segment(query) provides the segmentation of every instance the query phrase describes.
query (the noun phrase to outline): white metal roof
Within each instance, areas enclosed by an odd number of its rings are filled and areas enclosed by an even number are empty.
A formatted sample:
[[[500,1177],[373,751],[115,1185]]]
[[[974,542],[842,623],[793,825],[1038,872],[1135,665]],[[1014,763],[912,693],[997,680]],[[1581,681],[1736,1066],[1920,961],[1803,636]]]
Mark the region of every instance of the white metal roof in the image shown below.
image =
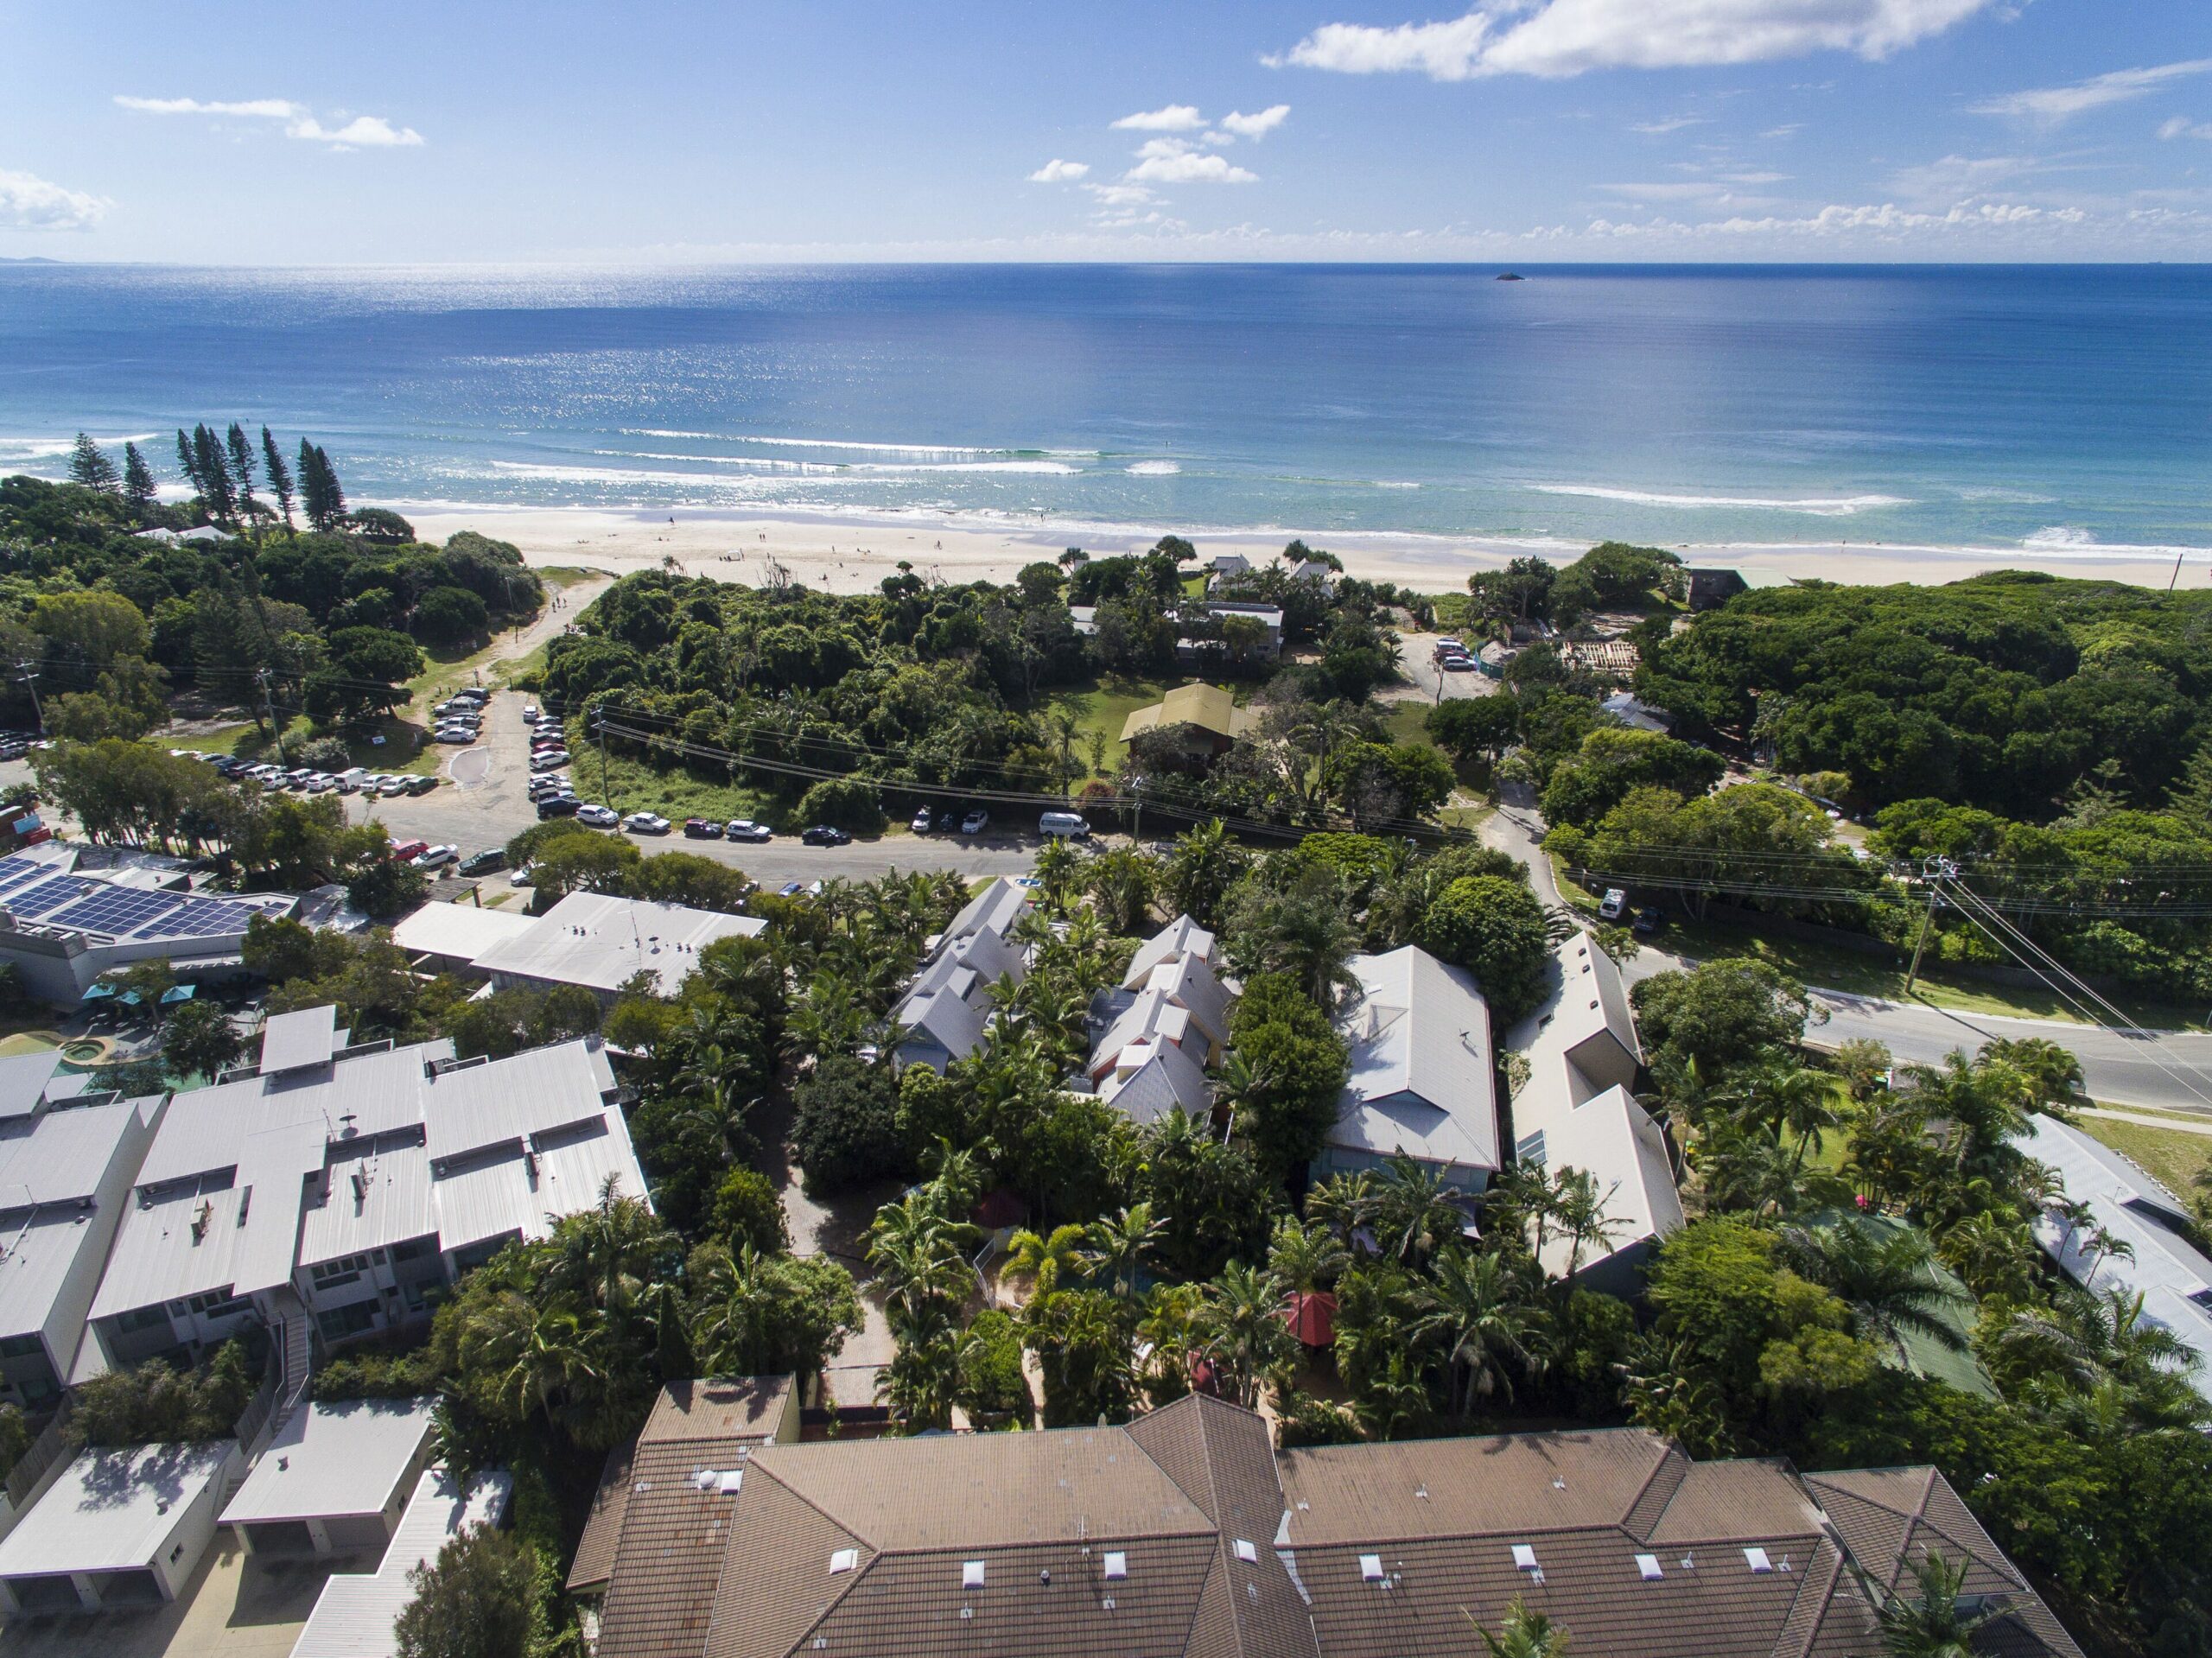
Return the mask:
[[[381,1512],[414,1464],[432,1429],[433,1398],[410,1400],[365,1400],[313,1403],[295,1411],[272,1439],[243,1485],[220,1515],[219,1524],[366,1515]]]
[[[1088,1063],[1088,1072],[1093,1078],[1117,1067],[1123,1053],[1139,1043],[1179,1045],[1187,1039],[1192,1022],[1192,1011],[1172,1000],[1163,989],[1143,990],[1119,1014],[1095,1045]]]
[[[423,1084],[422,1119],[427,1126],[429,1156],[437,1162],[499,1145],[523,1140],[599,1117],[607,1109],[606,1095],[615,1084],[602,1045],[581,1039],[493,1060],[442,1070]]]
[[[1029,893],[1005,878],[995,876],[974,894],[942,933],[941,941],[949,941],[987,928],[1003,936],[1008,935],[1031,901]]]
[[[325,1006],[270,1016],[264,1026],[259,1067],[264,1074],[276,1073],[329,1061],[338,1045],[335,1039],[335,1006]]]
[[[1020,984],[1027,975],[1026,953],[988,926],[962,935],[950,935],[916,975],[910,994],[927,994],[950,986],[965,1001],[975,984],[992,984],[1003,975]],[[963,971],[973,977],[957,984]]]
[[[1611,1228],[1602,1238],[1586,1240],[1575,1265],[1584,1268],[1642,1240],[1668,1236],[1686,1223],[1664,1139],[1654,1121],[1624,1089],[1617,1086],[1548,1115],[1539,1127],[1545,1136],[1542,1165],[1550,1172],[1572,1168],[1591,1174]],[[1567,1271],[1571,1240],[1548,1235],[1541,1261],[1548,1271],[1561,1276]],[[1516,1115],[1516,1128],[1526,1141],[1531,1126]]]
[[[1211,1089],[1198,1063],[1173,1043],[1144,1043],[1125,1050],[1122,1058],[1137,1063],[1117,1080],[1110,1077],[1100,1083],[1099,1096],[1141,1126],[1179,1108],[1192,1115],[1205,1117],[1211,1107]]]
[[[923,1036],[956,1059],[968,1057],[982,1047],[984,1030],[982,1015],[949,988],[932,993],[909,994],[893,1015],[899,1026]]]
[[[149,1566],[161,1556],[191,1502],[223,1477],[237,1442],[226,1440],[192,1445],[150,1445],[126,1450],[82,1452],[0,1544],[0,1578],[119,1570]]]
[[[28,1122],[10,1122],[0,1133],[0,1213],[24,1205],[53,1204],[91,1196],[109,1168],[118,1146],[136,1119],[150,1116],[160,1108],[160,1096],[136,1100],[48,1110]]]
[[[410,956],[429,955],[471,962],[510,941],[521,937],[537,925],[537,919],[524,914],[456,903],[428,902],[392,927],[393,943]]]
[[[393,1625],[415,1595],[408,1577],[416,1567],[435,1560],[447,1541],[467,1528],[498,1523],[505,1513],[512,1487],[511,1477],[500,1471],[480,1475],[464,1490],[452,1477],[434,1470],[421,1476],[377,1572],[334,1574],[327,1580],[312,1613],[292,1648],[291,1658],[393,1658],[397,1649]]]
[[[1154,969],[1179,956],[1190,956],[1210,963],[1215,940],[1214,934],[1199,926],[1187,915],[1179,915],[1167,927],[1138,946],[1122,981],[1125,988],[1136,988]]]
[[[1491,1082],[1492,1060],[1488,1010],[1471,975],[1411,945],[1384,955],[1354,956],[1349,965],[1361,989],[1335,1021],[1351,1049],[1351,1076],[1340,1102],[1339,1120],[1326,1138],[1330,1146],[1385,1157],[1402,1152],[1425,1162],[1493,1170],[1500,1167],[1497,1120]]]
[[[119,1155],[135,1159],[144,1142],[138,1130],[162,1102],[156,1098],[46,1113],[0,1140],[0,1337],[28,1335],[45,1330],[59,1297],[86,1248],[104,1248],[105,1229],[90,1201],[101,1179]],[[56,1354],[56,1363],[67,1363],[68,1353]]]
[[[660,994],[672,994],[695,966],[699,950],[728,937],[755,937],[766,930],[762,919],[593,893],[577,892],[568,894],[525,932],[504,940],[474,960],[481,972],[613,991],[643,970],[654,974]]]
[[[2212,1262],[2160,1218],[2186,1213],[2171,1191],[2132,1163],[2082,1131],[2046,1115],[2031,1115],[2025,1145],[2030,1154],[2057,1172],[2067,1197],[2088,1205],[2094,1229],[2078,1229],[2047,1208],[2032,1229],[2040,1244],[2070,1277],[2094,1291],[2116,1290],[2145,1296],[2144,1317],[2168,1329],[2203,1360],[2192,1381],[2200,1392],[2212,1399]],[[2109,1248],[2107,1242],[2124,1243],[2133,1256]]]
[[[619,1108],[608,1108],[601,1115],[531,1153],[516,1145],[502,1155],[473,1159],[434,1179],[433,1192],[442,1246],[449,1252],[512,1233],[531,1242],[550,1236],[555,1218],[593,1206],[606,1179],[613,1177],[621,1195],[645,1197],[645,1186]]]
[[[52,1077],[62,1061],[57,1048],[42,1051],[0,1058],[0,1121],[29,1115],[37,1110]]]
[[[340,1156],[334,1149],[324,1178],[302,1203],[296,1261],[304,1267],[435,1234],[439,1229],[433,1201],[431,1161],[427,1147],[418,1143],[383,1148],[364,1147],[363,1154]]]

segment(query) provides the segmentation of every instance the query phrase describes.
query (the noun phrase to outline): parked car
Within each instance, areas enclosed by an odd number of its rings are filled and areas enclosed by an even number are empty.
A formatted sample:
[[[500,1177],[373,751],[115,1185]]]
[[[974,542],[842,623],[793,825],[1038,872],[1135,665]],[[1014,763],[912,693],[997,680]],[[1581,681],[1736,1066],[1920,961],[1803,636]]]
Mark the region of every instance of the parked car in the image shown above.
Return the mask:
[[[440,727],[433,734],[433,740],[442,743],[466,746],[474,743],[480,733],[470,727]]]
[[[772,839],[772,831],[766,826],[753,820],[744,819],[729,820],[725,829],[726,838],[733,842],[765,842]]]
[[[1605,892],[1598,913],[1601,921],[1614,922],[1620,919],[1627,905],[1627,895],[1624,890],[1618,887],[1611,887]]]
[[[1478,665],[1474,659],[1464,655],[1454,655],[1442,657],[1440,665],[1443,671],[1455,673],[1472,672]]]
[[[431,846],[409,861],[414,867],[426,870],[436,868],[457,861],[459,855],[457,848],[450,845]]]
[[[540,709],[536,705],[529,705],[524,708],[522,716],[527,724],[536,725],[543,716]]]
[[[429,848],[429,843],[418,840],[412,840],[394,844],[391,848],[390,855],[396,860],[410,861]]]
[[[520,887],[534,885],[535,861],[527,861],[510,874],[509,880],[511,886]]]
[[[964,835],[970,835],[981,834],[988,826],[989,816],[986,810],[979,808],[969,810],[962,820],[960,832]]]
[[[391,797],[407,793],[410,790],[410,779],[404,776],[389,776],[380,784],[377,791],[380,797]]]
[[[790,898],[798,896],[805,892],[804,883],[794,880],[786,883],[779,890],[780,897]]]
[[[800,838],[805,845],[837,847],[850,843],[854,836],[842,829],[829,825],[817,825],[805,829]]]
[[[463,876],[474,877],[493,873],[504,867],[507,856],[502,848],[486,848],[472,854],[460,862],[457,872]]]
[[[721,839],[725,830],[721,823],[696,817],[686,818],[683,827],[683,833],[686,838],[701,839]]]
[[[925,835],[931,832],[933,819],[931,809],[924,805],[916,811],[910,823],[910,830],[916,835]]]
[[[568,764],[571,757],[565,751],[555,750],[533,754],[530,757],[529,766],[532,772],[549,772]]]
[[[411,797],[429,794],[438,786],[438,779],[433,775],[423,774],[409,777],[404,786],[404,792]]]
[[[1092,832],[1088,822],[1078,814],[1062,811],[1047,811],[1040,815],[1039,828],[1041,835],[1066,839],[1086,839]]]
[[[1665,924],[1664,918],[1656,908],[1646,907],[1637,912],[1632,925],[1632,931],[1638,937],[1650,937],[1660,932]]]
[[[596,828],[613,828],[620,823],[620,816],[613,809],[602,804],[591,804],[580,806],[575,815],[577,822]]]
[[[559,794],[547,797],[537,803],[537,810],[539,819],[543,820],[557,817],[577,816],[582,803],[572,794]]]
[[[672,826],[670,820],[653,812],[641,810],[633,812],[622,819],[621,826],[627,833],[658,835],[667,835]]]

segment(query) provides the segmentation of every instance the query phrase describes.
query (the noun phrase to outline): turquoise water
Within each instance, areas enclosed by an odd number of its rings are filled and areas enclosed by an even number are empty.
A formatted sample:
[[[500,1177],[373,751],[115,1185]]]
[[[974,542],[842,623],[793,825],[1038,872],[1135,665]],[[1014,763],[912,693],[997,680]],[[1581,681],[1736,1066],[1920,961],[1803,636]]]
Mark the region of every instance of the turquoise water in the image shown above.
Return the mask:
[[[68,435],[150,435],[149,458],[170,474],[176,424],[233,417],[318,438],[359,501],[944,518],[1066,527],[1283,528],[1325,539],[1383,532],[1583,542],[1611,534],[1669,544],[1887,543],[2078,553],[2212,545],[2212,267],[1528,268],[1516,283],[1484,267],[878,267],[657,272],[245,271],[0,264],[0,468],[57,473]]]

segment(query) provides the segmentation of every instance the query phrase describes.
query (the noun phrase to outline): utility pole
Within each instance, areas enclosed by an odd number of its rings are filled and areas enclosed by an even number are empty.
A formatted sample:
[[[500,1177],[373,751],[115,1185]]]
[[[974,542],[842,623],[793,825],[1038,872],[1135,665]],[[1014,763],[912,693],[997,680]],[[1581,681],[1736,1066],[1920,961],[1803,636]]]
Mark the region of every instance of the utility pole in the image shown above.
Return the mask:
[[[264,708],[278,747],[281,759],[289,764],[289,755],[284,739],[283,727],[276,717],[270,691],[271,676],[268,668],[256,670],[255,677],[263,692],[264,702]]]
[[[37,717],[40,734],[42,738],[48,734],[41,702],[38,695],[37,683],[40,675],[31,662],[25,660],[17,664],[21,675],[20,682],[29,689]]]
[[[1929,884],[1928,901],[1911,961],[1904,989],[1908,996],[1912,991],[1932,927],[1933,917],[1937,905],[1942,879],[1956,875],[1957,866],[1948,858],[1936,857],[1924,861],[1923,873]]]
[[[603,711],[594,708],[592,713],[592,729],[601,762],[602,774],[602,802],[611,807],[613,804],[608,779],[607,762],[603,726]]]

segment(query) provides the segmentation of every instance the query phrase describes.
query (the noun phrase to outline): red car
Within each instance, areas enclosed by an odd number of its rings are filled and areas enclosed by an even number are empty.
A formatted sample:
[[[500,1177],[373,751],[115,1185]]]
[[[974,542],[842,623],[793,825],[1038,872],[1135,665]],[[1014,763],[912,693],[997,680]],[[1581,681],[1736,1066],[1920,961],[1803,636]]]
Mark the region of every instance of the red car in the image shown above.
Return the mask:
[[[389,854],[392,859],[402,861],[411,860],[429,849],[429,842],[418,840],[411,840],[395,844],[391,848]]]

